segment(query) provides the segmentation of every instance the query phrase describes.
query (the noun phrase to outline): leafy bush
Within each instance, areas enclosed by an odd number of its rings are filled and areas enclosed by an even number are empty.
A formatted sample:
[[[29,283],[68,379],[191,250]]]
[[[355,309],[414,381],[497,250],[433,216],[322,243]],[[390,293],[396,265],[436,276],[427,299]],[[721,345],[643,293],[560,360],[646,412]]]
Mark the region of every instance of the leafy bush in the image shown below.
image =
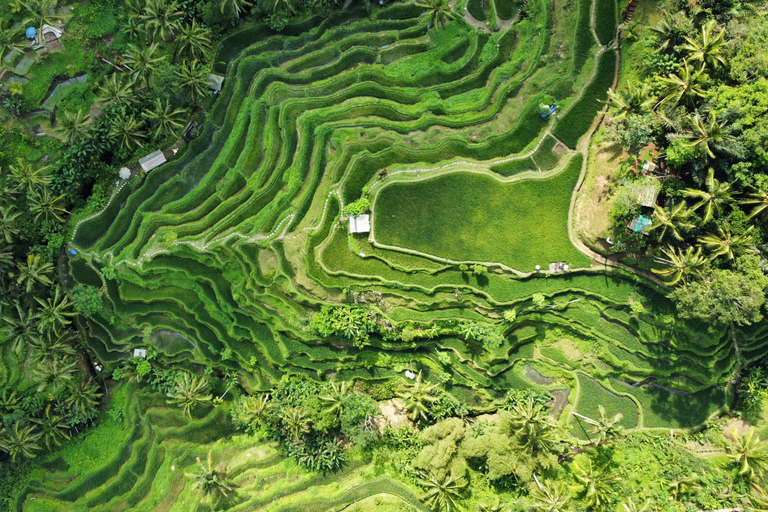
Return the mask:
[[[89,285],[77,284],[73,289],[73,302],[75,309],[85,317],[92,318],[103,311],[104,305],[99,288]]]
[[[358,200],[353,202],[346,205],[344,209],[344,214],[348,216],[356,216],[361,215],[370,209],[370,201],[366,198],[362,198]]]

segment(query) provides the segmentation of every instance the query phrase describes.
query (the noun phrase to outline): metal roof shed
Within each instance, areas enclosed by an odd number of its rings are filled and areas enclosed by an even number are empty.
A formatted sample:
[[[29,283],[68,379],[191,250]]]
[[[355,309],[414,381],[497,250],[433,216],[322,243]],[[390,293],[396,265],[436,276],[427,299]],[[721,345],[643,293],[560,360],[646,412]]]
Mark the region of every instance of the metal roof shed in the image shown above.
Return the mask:
[[[647,185],[642,187],[639,191],[638,197],[638,201],[642,206],[647,207],[653,207],[656,203],[656,201],[660,192],[660,187],[655,184],[653,185]]]
[[[147,172],[163,164],[167,161],[164,154],[161,149],[154,152],[140,159],[139,163],[144,171]]]
[[[223,82],[225,77],[224,76],[211,73],[208,76],[206,80],[209,88],[217,93],[221,91]]]
[[[349,216],[349,233],[370,233],[370,219],[368,214],[363,214],[358,216]]]

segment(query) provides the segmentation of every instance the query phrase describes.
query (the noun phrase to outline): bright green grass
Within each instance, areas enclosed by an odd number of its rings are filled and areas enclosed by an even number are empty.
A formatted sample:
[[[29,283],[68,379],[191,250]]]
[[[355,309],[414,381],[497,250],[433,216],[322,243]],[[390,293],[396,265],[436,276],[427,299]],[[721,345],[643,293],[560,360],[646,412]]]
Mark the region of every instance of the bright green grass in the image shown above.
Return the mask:
[[[580,392],[575,412],[592,419],[599,418],[598,408],[602,404],[610,418],[618,412],[623,415],[620,425],[626,428],[635,428],[638,423],[638,411],[633,401],[627,397],[616,395],[589,377],[579,374],[578,376],[580,388]],[[570,420],[574,425],[574,434],[580,437],[584,437],[585,431],[589,432],[592,427],[575,417]]]
[[[572,191],[580,172],[582,159],[580,155],[573,159],[562,173],[547,179],[503,183],[488,176],[466,172],[457,172],[417,182],[394,183],[381,190],[375,201],[374,211],[375,237],[379,243],[408,248],[454,260],[467,261],[498,262],[522,270],[532,270],[536,263],[546,268],[550,261],[566,261],[573,267],[589,266],[589,260],[573,247],[569,240],[567,226],[568,210]]]

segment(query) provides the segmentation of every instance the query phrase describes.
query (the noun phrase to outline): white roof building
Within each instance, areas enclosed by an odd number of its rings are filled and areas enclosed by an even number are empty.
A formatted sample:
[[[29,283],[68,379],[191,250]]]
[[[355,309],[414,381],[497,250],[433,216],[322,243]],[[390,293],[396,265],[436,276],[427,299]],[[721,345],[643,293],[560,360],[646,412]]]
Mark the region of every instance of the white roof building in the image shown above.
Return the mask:
[[[147,172],[163,164],[167,161],[162,150],[158,150],[154,152],[140,159],[139,158],[139,163],[144,171]]]
[[[141,349],[138,348],[134,349],[133,357],[138,358],[146,359],[147,351],[146,349]]]
[[[364,214],[357,216],[349,216],[349,233],[370,233],[370,218],[368,214]]]
[[[224,76],[211,73],[208,76],[206,80],[209,88],[217,93],[221,91],[223,82],[225,77]]]

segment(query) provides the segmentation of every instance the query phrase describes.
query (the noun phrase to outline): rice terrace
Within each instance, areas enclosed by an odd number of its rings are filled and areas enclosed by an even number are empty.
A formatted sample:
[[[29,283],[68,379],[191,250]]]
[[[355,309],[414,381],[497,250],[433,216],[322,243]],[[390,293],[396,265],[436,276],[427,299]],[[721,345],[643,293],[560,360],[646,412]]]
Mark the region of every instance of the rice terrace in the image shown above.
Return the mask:
[[[306,2],[300,1],[192,0],[22,0],[0,8],[0,109],[8,137],[0,147],[2,289],[0,511],[368,511],[635,511],[768,510],[768,387],[766,297],[768,290],[768,164],[751,130],[768,129],[768,68],[758,58],[768,41],[768,3],[743,0],[469,0]]]

